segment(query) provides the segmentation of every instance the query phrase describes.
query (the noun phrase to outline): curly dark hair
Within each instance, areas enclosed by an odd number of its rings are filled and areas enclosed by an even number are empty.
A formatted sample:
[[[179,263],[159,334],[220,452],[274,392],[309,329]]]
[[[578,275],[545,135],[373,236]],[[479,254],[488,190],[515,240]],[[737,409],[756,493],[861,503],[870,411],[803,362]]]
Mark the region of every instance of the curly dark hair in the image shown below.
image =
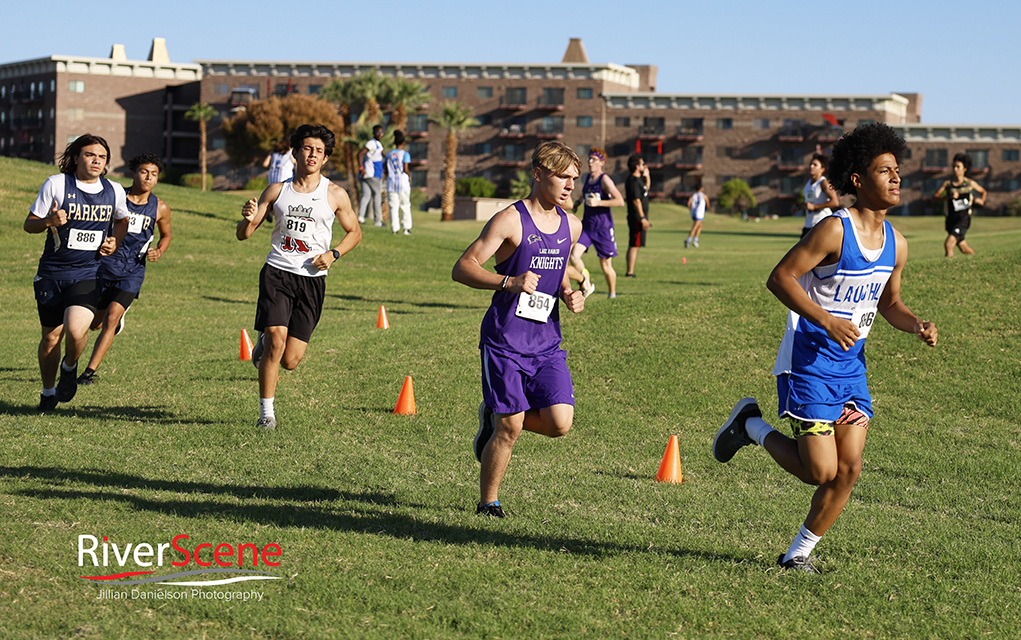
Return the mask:
[[[968,154],[964,153],[956,153],[952,160],[952,164],[959,162],[961,163],[965,170],[965,172],[969,171],[972,167],[972,159]]]
[[[162,173],[164,168],[164,164],[161,158],[156,154],[147,152],[138,155],[131,158],[128,163],[130,172],[135,173],[142,164],[150,164],[155,165],[159,173]]]
[[[894,129],[883,123],[871,123],[857,126],[852,132],[845,135],[834,145],[826,174],[831,184],[840,195],[856,195],[856,190],[850,178],[854,174],[864,175],[875,158],[886,153],[893,154],[899,164],[907,150],[906,141]]]
[[[335,147],[335,134],[328,128],[319,124],[303,124],[290,136],[290,145],[292,149],[299,149],[306,138],[316,138],[323,142],[327,158],[332,154]]]

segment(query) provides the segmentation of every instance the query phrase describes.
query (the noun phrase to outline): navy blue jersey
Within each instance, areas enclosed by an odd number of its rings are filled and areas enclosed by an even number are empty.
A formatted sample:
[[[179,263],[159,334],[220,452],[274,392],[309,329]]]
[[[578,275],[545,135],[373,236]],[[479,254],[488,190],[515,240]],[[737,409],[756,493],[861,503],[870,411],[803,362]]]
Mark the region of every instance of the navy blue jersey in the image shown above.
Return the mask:
[[[63,208],[67,214],[67,222],[62,227],[49,227],[37,273],[39,277],[67,280],[95,279],[100,261],[99,249],[106,237],[116,206],[115,185],[105,178],[99,178],[104,189],[98,194],[89,194],[77,189],[75,174],[64,174],[64,187]]]
[[[99,275],[105,279],[116,280],[131,277],[144,276],[147,253],[153,239],[159,200],[151,193],[147,202],[142,205],[134,204],[129,198],[126,202],[129,215],[129,225],[128,232],[116,251],[112,254],[101,259]]]

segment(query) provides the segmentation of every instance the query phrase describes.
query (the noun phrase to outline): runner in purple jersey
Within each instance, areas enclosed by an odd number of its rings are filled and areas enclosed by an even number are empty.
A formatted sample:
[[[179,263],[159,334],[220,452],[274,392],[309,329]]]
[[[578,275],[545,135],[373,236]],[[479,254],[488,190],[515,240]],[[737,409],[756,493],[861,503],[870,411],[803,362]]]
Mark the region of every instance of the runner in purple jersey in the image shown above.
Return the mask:
[[[565,272],[571,249],[583,231],[580,219],[560,208],[570,200],[581,162],[571,148],[557,141],[539,144],[532,156],[534,187],[529,197],[497,213],[455,264],[451,278],[470,287],[496,291],[482,324],[480,346],[482,361],[483,401],[479,408],[479,429],[475,439],[475,454],[481,463],[480,486],[481,497],[476,513],[505,517],[497,495],[515,443],[523,429],[551,437],[566,435],[572,425],[574,410],[573,385],[561,343],[558,298],[575,314],[584,308],[584,294],[573,290]],[[482,266],[495,255],[495,274]]]
[[[590,295],[594,288],[582,258],[590,246],[594,247],[607,283],[609,298],[616,298],[616,274],[612,264],[612,258],[618,254],[615,241],[614,224],[611,207],[625,206],[625,200],[610,177],[603,172],[606,156],[606,151],[598,147],[591,147],[588,159],[589,173],[583,182],[582,191],[583,199],[575,203],[575,209],[584,201],[585,209],[583,221],[583,232],[572,252],[571,258],[572,268],[569,274],[572,278],[581,282],[586,295]]]

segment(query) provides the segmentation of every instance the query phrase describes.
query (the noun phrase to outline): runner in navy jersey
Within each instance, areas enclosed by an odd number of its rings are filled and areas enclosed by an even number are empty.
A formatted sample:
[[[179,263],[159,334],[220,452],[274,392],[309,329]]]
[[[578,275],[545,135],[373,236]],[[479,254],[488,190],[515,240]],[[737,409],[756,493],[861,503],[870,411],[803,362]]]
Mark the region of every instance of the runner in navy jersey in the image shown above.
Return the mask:
[[[58,163],[61,173],[48,178],[41,188],[24,224],[25,231],[32,234],[46,233],[46,240],[34,284],[35,293],[42,332],[38,353],[43,389],[38,411],[46,412],[54,410],[59,402],[69,402],[76,395],[78,359],[84,351],[98,301],[97,272],[101,256],[112,255],[128,231],[128,215],[123,187],[105,178],[110,153],[109,146],[103,138],[85,133],[67,146]],[[64,337],[65,351],[61,360],[60,343]]]
[[[497,213],[455,264],[451,278],[470,287],[497,291],[482,322],[480,345],[482,361],[483,401],[479,408],[479,429],[475,439],[475,456],[481,462],[479,514],[505,517],[497,495],[516,441],[523,429],[556,438],[567,433],[572,425],[574,410],[573,385],[561,344],[558,298],[575,314],[584,308],[584,293],[572,290],[566,271],[571,249],[582,232],[582,222],[560,206],[569,202],[581,165],[576,153],[561,142],[547,142],[538,146],[532,156],[534,187],[529,197]],[[495,274],[482,267],[494,255],[496,259]]]
[[[117,251],[102,259],[98,273],[100,293],[97,313],[91,326],[92,330],[103,329],[96,341],[88,366],[78,379],[78,385],[92,385],[98,378],[95,374],[116,336],[123,328],[124,315],[134,300],[138,297],[146,272],[146,262],[157,262],[171,244],[170,208],[152,193],[163,167],[162,159],[154,153],[144,153],[129,160],[133,183],[126,195],[129,218],[128,232]],[[159,228],[159,240],[156,247],[151,247],[155,228]]]

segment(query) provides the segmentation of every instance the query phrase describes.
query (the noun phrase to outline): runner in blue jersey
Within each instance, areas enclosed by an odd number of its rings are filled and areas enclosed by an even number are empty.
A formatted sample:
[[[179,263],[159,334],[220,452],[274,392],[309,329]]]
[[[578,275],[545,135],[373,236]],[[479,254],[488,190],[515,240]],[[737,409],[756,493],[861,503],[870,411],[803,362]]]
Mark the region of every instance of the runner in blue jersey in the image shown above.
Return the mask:
[[[567,433],[572,425],[574,412],[573,384],[566,363],[566,352],[562,350],[558,300],[563,300],[568,309],[576,314],[584,309],[584,293],[572,289],[565,272],[571,249],[583,230],[581,221],[560,206],[569,202],[581,164],[575,152],[559,141],[540,144],[532,155],[533,189],[529,197],[497,213],[454,265],[452,279],[475,289],[496,290],[482,323],[480,345],[482,361],[483,402],[479,408],[479,428],[474,445],[476,458],[481,462],[479,513],[501,518],[505,516],[497,495],[516,441],[523,429],[556,438]],[[482,266],[495,255],[495,274]]]
[[[938,341],[936,325],[921,321],[901,300],[901,277],[907,258],[907,240],[886,221],[886,211],[900,203],[899,161],[906,149],[905,141],[888,125],[877,123],[859,126],[835,145],[827,174],[831,183],[841,195],[855,195],[855,205],[820,221],[775,267],[766,285],[789,309],[787,327],[773,372],[777,377],[780,416],[791,419],[794,438],[785,436],[765,422],[754,398],[742,398],[714,439],[713,454],[719,462],[728,462],[739,448],[749,444],[761,445],[782,468],[807,484],[818,486],[813,496],[809,513],[786,553],[777,558],[782,568],[816,573],[811,552],[842,511],[862,470],[862,454],[873,409],[867,382],[863,346],[878,313],[897,329],[914,334],[931,347]]]
[[[38,410],[44,412],[53,411],[58,403],[70,401],[77,392],[77,362],[86,347],[89,327],[94,317],[98,302],[97,272],[101,256],[112,255],[127,232],[128,218],[123,187],[104,178],[110,154],[109,146],[103,138],[86,133],[67,146],[58,163],[61,173],[48,178],[41,188],[24,224],[25,231],[32,234],[46,233],[46,240],[34,284],[35,293],[42,332],[38,353],[43,389]],[[64,358],[59,351],[62,337],[65,343]]]
[[[128,233],[116,251],[102,259],[98,272],[100,294],[97,313],[91,326],[92,330],[102,329],[97,339],[87,368],[78,378],[78,385],[92,385],[98,378],[95,374],[117,335],[123,329],[124,315],[134,300],[138,297],[146,272],[146,262],[157,262],[171,244],[170,208],[152,193],[163,167],[162,159],[154,153],[145,153],[131,159],[128,164],[134,181],[126,196],[129,219]],[[156,247],[151,247],[155,228],[159,228],[159,239]]]

